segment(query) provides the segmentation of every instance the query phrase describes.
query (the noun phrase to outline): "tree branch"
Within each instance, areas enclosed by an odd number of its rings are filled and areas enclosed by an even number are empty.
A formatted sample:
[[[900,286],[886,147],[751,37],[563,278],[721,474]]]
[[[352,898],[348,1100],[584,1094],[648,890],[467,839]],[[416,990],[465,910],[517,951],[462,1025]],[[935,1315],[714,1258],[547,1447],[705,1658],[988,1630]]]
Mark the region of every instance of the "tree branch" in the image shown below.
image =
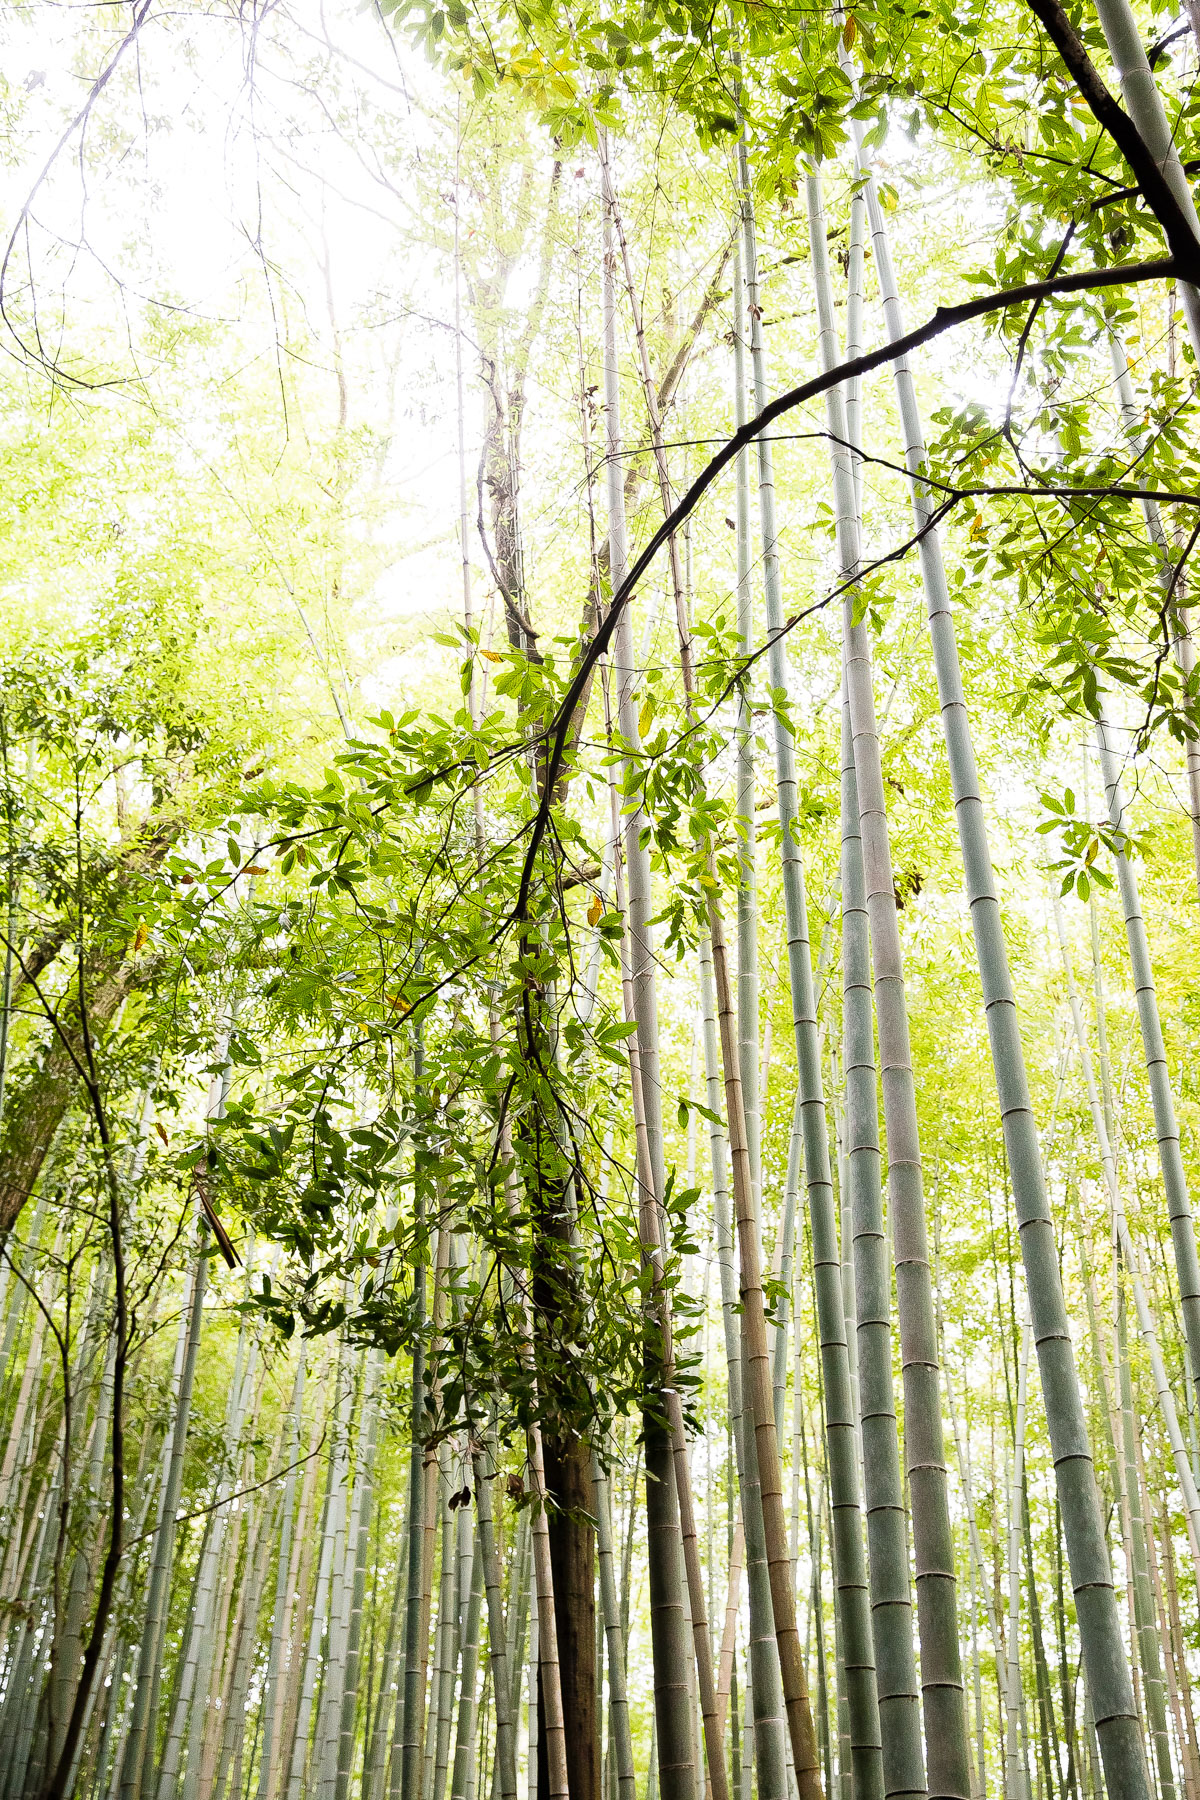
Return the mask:
[[[959,325],[1007,308],[1066,294],[1179,277],[1183,267],[1172,257],[1077,271],[979,296],[935,311],[931,318],[906,334],[821,373],[779,395],[724,442],[650,538],[613,595],[612,601],[592,640],[583,650],[575,673],[556,714],[543,792],[533,819],[511,922],[523,920],[527,915],[534,870],[550,817],[557,779],[564,760],[571,720],[598,661],[608,648],[622,612],[662,546],[680,528],[725,468],[779,417],[852,378],[879,368],[930,342]],[[1188,256],[1185,266],[1200,271],[1200,246],[1187,230]],[[1039,7],[1054,0],[1035,0]]]
[[[1192,225],[1132,119],[1107,88],[1059,0],[1027,0],[1030,7],[1050,37],[1072,79],[1098,123],[1114,141],[1134,174],[1143,196],[1162,226],[1181,278],[1200,286],[1200,245]]]

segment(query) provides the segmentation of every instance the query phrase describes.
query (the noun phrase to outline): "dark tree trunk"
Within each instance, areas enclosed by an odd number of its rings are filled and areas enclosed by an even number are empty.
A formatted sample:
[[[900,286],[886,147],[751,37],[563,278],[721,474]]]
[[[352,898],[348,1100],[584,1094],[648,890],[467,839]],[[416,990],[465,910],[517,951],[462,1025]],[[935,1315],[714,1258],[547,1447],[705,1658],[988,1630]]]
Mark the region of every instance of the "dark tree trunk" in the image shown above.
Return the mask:
[[[566,1439],[546,1437],[544,1445],[547,1488],[556,1505],[548,1517],[570,1800],[600,1800],[601,1767],[596,1675],[595,1564],[594,1500],[590,1449],[574,1434]],[[539,1800],[547,1800],[545,1746],[539,1746]]]

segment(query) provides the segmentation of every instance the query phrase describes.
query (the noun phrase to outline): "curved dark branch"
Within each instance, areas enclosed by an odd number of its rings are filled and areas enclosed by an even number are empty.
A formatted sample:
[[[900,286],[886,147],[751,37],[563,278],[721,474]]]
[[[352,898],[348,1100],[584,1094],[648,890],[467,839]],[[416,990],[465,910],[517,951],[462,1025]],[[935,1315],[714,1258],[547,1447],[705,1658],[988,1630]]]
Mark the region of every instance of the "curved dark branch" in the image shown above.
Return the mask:
[[[1185,264],[1166,258],[1069,273],[980,296],[936,311],[930,319],[902,336],[825,371],[779,395],[723,443],[657,529],[629,569],[590,643],[583,650],[574,676],[557,711],[541,800],[533,818],[512,921],[525,919],[538,855],[548,827],[558,776],[565,758],[571,719],[596,665],[609,646],[621,614],[663,545],[678,531],[725,468],[776,419],[852,378],[889,364],[963,323],[1011,307],[1070,293],[1077,293],[1151,280],[1168,280],[1195,266],[1200,274],[1200,248],[1188,232],[1192,250]]]

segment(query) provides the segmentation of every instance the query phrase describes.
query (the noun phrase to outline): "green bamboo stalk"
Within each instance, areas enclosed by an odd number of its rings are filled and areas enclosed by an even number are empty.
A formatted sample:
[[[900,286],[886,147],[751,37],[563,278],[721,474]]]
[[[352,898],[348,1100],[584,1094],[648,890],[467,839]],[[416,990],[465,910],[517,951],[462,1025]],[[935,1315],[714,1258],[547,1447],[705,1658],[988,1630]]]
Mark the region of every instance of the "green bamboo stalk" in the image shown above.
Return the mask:
[[[1011,1480],[1009,1490],[1008,1570],[1009,1584],[1009,1616],[1005,1695],[1006,1731],[1006,1790],[1010,1800],[1031,1800],[1021,1707],[1022,1694],[1020,1660],[1021,1530],[1021,1495],[1023,1486],[1028,1379],[1033,1338],[1031,1326],[1027,1322],[1022,1329]]]
[[[643,1257],[651,1275],[651,1300],[658,1331],[655,1360],[669,1425],[681,1553],[691,1618],[708,1777],[714,1800],[728,1800],[721,1732],[719,1724],[684,1417],[675,1360],[673,1325],[665,1282],[660,1199],[654,1188],[638,1043],[634,1039],[629,1050],[630,1091],[637,1146],[638,1228]],[[626,1023],[635,1023],[630,932],[626,928],[622,944],[622,987]],[[627,917],[619,857],[614,866],[618,910]],[[618,800],[615,784],[610,784],[614,844],[618,836]]]
[[[1028,1485],[1026,1481],[1020,1494],[1022,1535],[1025,1548],[1025,1563],[1030,1633],[1034,1662],[1035,1689],[1038,1717],[1038,1741],[1044,1792],[1050,1800],[1056,1800],[1062,1788],[1062,1774],[1059,1754],[1060,1744],[1057,1722],[1054,1712],[1042,1623],[1041,1605],[1037,1587]]]
[[[1143,1472],[1143,1502],[1146,1513],[1148,1557],[1159,1629],[1168,1652],[1164,1660],[1164,1669],[1171,1714],[1175,1729],[1175,1742],[1178,1747],[1186,1800],[1191,1800],[1194,1792],[1194,1770],[1190,1760],[1187,1731],[1176,1664],[1153,1527],[1149,1514],[1149,1496]]]
[[[1159,1408],[1165,1424],[1183,1500],[1195,1566],[1200,1579],[1200,1502],[1160,1346],[1157,1328],[1141,1272],[1139,1250],[1128,1227],[1115,1164],[1096,1084],[1078,995],[1073,976],[1061,905],[1057,896],[1052,894],[1052,905],[1068,997],[1094,1128],[1100,1146],[1102,1171],[1120,1251],[1129,1274],[1141,1336],[1149,1354]]]
[[[707,866],[704,893],[714,974],[739,1250],[742,1315],[750,1407],[754,1429],[772,1607],[792,1750],[801,1800],[816,1800],[820,1790],[817,1753],[796,1619],[774,1409],[763,1288],[762,1265],[738,1051],[736,1017],[719,895],[720,887],[713,842],[707,834],[702,845]],[[688,620],[676,582],[676,616],[683,687],[690,712],[697,704]],[[631,629],[627,610],[622,611],[617,632],[618,660],[632,667],[627,648]],[[611,430],[616,398],[615,353],[606,359],[614,384],[606,396]],[[656,1178],[661,1158],[661,1133],[650,1133]],[[646,1071],[647,1107],[653,1092],[657,1106],[657,1062],[653,1075]],[[621,712],[622,732],[635,751],[638,743],[626,729],[626,712]],[[631,892],[633,883],[633,856],[642,849],[631,842]],[[665,465],[659,460],[660,481],[665,485]],[[642,999],[638,988],[640,1031]]]
[[[404,1598],[406,1569],[404,1556],[398,1552],[387,1618],[378,1684],[371,1709],[364,1759],[363,1800],[381,1800],[388,1758],[389,1718],[394,1716],[398,1687],[402,1686],[403,1675],[396,1676],[399,1668],[398,1648],[403,1632]]]
[[[351,1557],[356,1546],[357,1522],[354,1509],[360,1497],[351,1462],[350,1436],[354,1378],[348,1346],[343,1347],[331,1427],[334,1467],[332,1485],[336,1520],[331,1561],[327,1635],[322,1657],[320,1694],[314,1734],[312,1782],[319,1800],[333,1800],[337,1781],[353,1579]]]
[[[615,1792],[619,1800],[634,1800],[636,1785],[626,1685],[626,1654],[614,1564],[608,1473],[600,1458],[593,1452],[593,1477],[597,1514],[598,1556],[602,1618],[607,1650],[611,1742],[614,1754]]]
[[[100,1728],[100,1741],[92,1771],[94,1793],[108,1795],[115,1791],[123,1751],[126,1693],[123,1681],[124,1668],[132,1646],[124,1628],[127,1606],[135,1584],[137,1559],[126,1553],[119,1574],[104,1655],[93,1686],[92,1703],[94,1711],[108,1671],[109,1685]],[[153,1483],[145,1479],[151,1458],[151,1432],[144,1433],[133,1491],[142,1497],[131,1524],[130,1543],[146,1535],[147,1523],[157,1498]],[[84,1744],[81,1735],[76,1766],[66,1786],[68,1792],[74,1792],[72,1785],[83,1762]]]
[[[1164,1505],[1160,1502],[1157,1536],[1160,1544],[1167,1612],[1170,1623],[1171,1662],[1179,1689],[1183,1718],[1181,1729],[1181,1746],[1186,1789],[1190,1800],[1196,1800],[1200,1792],[1200,1753],[1192,1698],[1191,1677],[1184,1644],[1170,1525]]]
[[[788,1366],[788,1324],[794,1253],[795,1224],[803,1159],[803,1101],[798,1088],[793,1108],[785,1182],[783,1214],[778,1229],[775,1275],[780,1284],[781,1293],[772,1322],[772,1346],[773,1384],[776,1430],[780,1443],[784,1441]],[[849,1353],[849,1340],[847,1336],[851,1410],[854,1416],[854,1369]],[[843,1293],[843,1320],[845,1333],[845,1310]]]
[[[359,1419],[354,1526],[348,1544],[348,1555],[353,1561],[349,1622],[346,1637],[346,1671],[343,1689],[335,1800],[347,1800],[354,1761],[361,1674],[361,1634],[374,1499],[374,1479],[378,1434],[378,1394],[383,1352],[372,1349],[366,1360],[363,1402]]]
[[[96,1387],[95,1413],[90,1426],[90,1443],[74,1500],[76,1509],[85,1513],[75,1526],[79,1538],[71,1565],[63,1619],[55,1618],[55,1638],[52,1643],[46,1762],[50,1768],[57,1768],[79,1670],[85,1615],[93,1572],[93,1545],[105,1513],[102,1488],[112,1404],[115,1345],[109,1342]],[[101,1325],[101,1312],[107,1302],[107,1274],[100,1265],[94,1270],[73,1382],[75,1394],[86,1393],[87,1371],[94,1356]]]
[[[425,1369],[426,1282],[424,1261],[418,1256],[413,1267],[413,1306],[415,1321],[413,1337],[408,1498],[404,1537],[406,1568],[406,1584],[403,1680],[398,1687],[389,1784],[389,1800],[418,1800],[420,1736],[424,1709],[421,1627],[425,1481],[424,1477]],[[415,1232],[419,1240],[425,1227],[426,1187],[420,1151],[414,1156]],[[419,1025],[414,1035],[413,1062],[414,1090],[419,1092],[424,1070],[424,1045]]]
[[[176,1521],[206,1289],[209,1233],[203,1212],[197,1207],[196,1261],[189,1275],[190,1297],[185,1303],[172,1384],[174,1407],[164,1457],[164,1473],[151,1560],[132,1716],[126,1737],[117,1800],[140,1800],[149,1786],[154,1760],[153,1728],[157,1722],[162,1644],[165,1632]],[[218,1072],[212,1078],[206,1104],[206,1120],[211,1123],[224,1117],[232,1073],[228,1052],[239,1004],[235,997],[222,1027],[214,1060]]]
[[[855,1421],[856,1456],[860,1491],[864,1489],[864,1479],[861,1430],[861,1398],[857,1347],[858,1331],[853,1252],[853,1215],[849,1187],[845,1131],[844,1084],[841,1078],[839,1048],[835,1045],[830,1052],[830,1089],[833,1099],[834,1135],[834,1165],[837,1170],[839,1240],[841,1251],[842,1297],[848,1355],[852,1413]]]
[[[806,1187],[813,1232],[821,1353],[827,1394],[827,1451],[830,1469],[835,1579],[846,1644],[856,1784],[864,1797],[884,1791],[879,1715],[858,1486],[856,1431],[841,1287],[841,1268],[829,1150],[803,871],[798,845],[796,784],[790,732],[777,712],[775,723],[776,772],[783,858],[784,893]],[[785,697],[788,685],[782,638],[782,601],[775,516],[773,456],[769,437],[757,440],[759,492],[772,687]],[[738,141],[739,197],[756,400],[760,410],[767,397],[750,176],[744,141]],[[777,1435],[782,1435],[782,1418],[775,1422]]]
[[[702,930],[700,950],[701,997],[717,1251],[725,1341],[730,1425],[736,1459],[744,1534],[750,1621],[746,1691],[747,1718],[752,1724],[759,1800],[785,1800],[787,1789],[784,1702],[765,1548],[752,1426],[745,1415],[743,1359],[737,1321],[738,1294],[728,1186],[726,1142],[720,1124],[721,1081],[710,945]],[[745,1754],[743,1771],[748,1774],[751,1759]]]
[[[1196,653],[1187,614],[1183,606],[1183,588],[1157,501],[1147,498],[1142,503],[1148,531],[1158,555],[1158,577],[1167,607],[1166,621],[1176,662],[1186,681],[1191,676],[1196,664]],[[1127,438],[1140,457],[1145,448],[1143,417],[1135,396],[1127,351],[1116,330],[1110,329],[1108,336],[1118,401]],[[1200,744],[1189,737],[1184,748],[1189,795],[1189,807],[1197,894],[1200,899]]]
[[[1119,1618],[1085,1416],[1078,1381],[1025,1066],[963,690],[948,589],[937,532],[930,526],[935,500],[920,478],[926,457],[920,414],[908,362],[902,356],[892,364],[903,429],[938,689],[964,871],[1023,1258],[1094,1723],[1110,1790],[1130,1800],[1148,1800],[1148,1772],[1138,1727],[1128,1662],[1121,1644]],[[863,151],[861,128],[855,131],[859,168],[867,179],[868,211],[888,337],[893,343],[905,329],[883,215]]]
[[[479,1649],[485,1585],[483,1552],[480,1534],[477,1530],[472,1532],[472,1547],[468,1596],[462,1635],[462,1652],[459,1703],[453,1771],[451,1783],[451,1800],[472,1800],[476,1785],[475,1770],[478,1713],[477,1698]]]
[[[511,1684],[514,1731],[520,1712],[520,1697],[525,1665],[525,1643],[527,1629],[531,1629],[530,1618],[532,1543],[528,1508],[523,1507],[518,1517],[510,1578],[509,1601],[506,1611],[506,1645]]]
[[[650,1559],[651,1621],[655,1676],[655,1711],[663,1800],[695,1800],[696,1782],[690,1723],[682,1697],[687,1692],[687,1647],[678,1551],[679,1527],[669,1435],[649,1411],[645,1419],[647,1534]],[[648,847],[642,841],[642,814],[637,809],[625,819],[625,860],[628,884],[627,933],[651,1188],[656,1198],[665,1192],[654,956],[650,921],[653,911]],[[618,250],[612,203],[604,210],[603,283],[604,379],[606,411],[606,468],[610,578],[615,586],[623,579],[628,559],[625,528],[614,268]],[[619,728],[631,755],[641,748],[634,693],[638,677],[632,642],[632,623],[626,608],[616,631],[614,660]]]
[[[163,1475],[144,1606],[144,1622],[137,1663],[132,1714],[126,1734],[118,1788],[119,1800],[141,1800],[147,1763],[154,1760],[150,1729],[157,1716],[162,1638],[165,1630],[171,1566],[186,1440],[202,1324],[204,1295],[207,1279],[207,1227],[201,1214],[197,1220],[197,1248],[181,1319],[172,1382],[172,1414],[163,1454]]]
[[[287,1462],[288,1469],[283,1490],[275,1590],[265,1687],[261,1708],[263,1724],[259,1766],[258,1800],[273,1800],[273,1775],[281,1718],[283,1660],[289,1591],[288,1580],[295,1515],[296,1486],[306,1368],[305,1359],[302,1352],[296,1366],[291,1399]]]
[[[883,1215],[869,933],[849,700],[842,692],[842,949],[848,1193],[853,1222],[853,1264],[857,1321],[860,1415],[867,1523],[871,1609],[877,1671],[885,1788],[889,1796],[918,1796],[926,1792],[919,1695],[914,1649],[907,1537],[893,1378],[890,1256]]]
[[[436,1661],[438,1634],[434,1634],[435,1661],[430,1671],[430,1637],[434,1619],[433,1590],[439,1526],[443,1523],[447,1490],[444,1466],[444,1444],[431,1440],[426,1442],[423,1459],[424,1494],[422,1503],[424,1528],[421,1556],[418,1639],[419,1668],[417,1685],[420,1698],[414,1759],[421,1800],[431,1800],[438,1713],[441,1690]],[[427,1386],[429,1410],[434,1421],[441,1417],[442,1384],[441,1357],[444,1350],[450,1264],[454,1238],[448,1222],[438,1225],[436,1236]],[[444,1220],[443,1195],[437,1194],[437,1211]],[[414,1724],[410,1721],[407,1728],[411,1735]]]
[[[241,1507],[231,1518],[226,1514],[217,1572],[217,1603],[213,1611],[189,1737],[187,1776],[181,1791],[181,1800],[194,1800],[213,1793],[223,1728],[222,1707],[229,1703],[224,1665],[235,1649],[229,1635],[234,1593],[238,1593],[238,1608],[244,1604],[246,1583],[252,1578],[254,1536],[247,1507]],[[249,1484],[254,1452],[246,1444],[255,1438],[263,1385],[257,1374],[257,1346],[251,1338],[243,1351],[243,1367],[234,1405],[230,1410],[225,1442],[230,1446],[229,1491]],[[241,1583],[237,1577],[244,1533],[247,1539]],[[249,1285],[250,1260],[247,1256],[247,1290]],[[246,1330],[245,1316],[239,1342]]]
[[[1142,912],[1136,875],[1127,854],[1117,853],[1116,864],[1155,1127],[1181,1303],[1193,1396],[1200,1399],[1200,1262],[1186,1174],[1184,1168],[1144,917]],[[1107,724],[1102,718],[1097,721],[1096,732],[1111,824],[1124,843],[1130,840],[1127,817]]]
[[[319,1559],[319,1542],[314,1538],[313,1523],[321,1462],[319,1452],[325,1436],[325,1369],[321,1371],[312,1418],[309,1443],[289,1566],[283,1629],[285,1668],[279,1707],[279,1725],[269,1777],[271,1800],[287,1791],[306,1664],[306,1627],[313,1594],[314,1549]]]
[[[709,1787],[715,1800],[727,1800],[724,1760],[719,1731],[708,1624],[681,1397],[675,1380],[669,1302],[662,1287],[661,1207],[664,1190],[662,1171],[655,1159],[649,1117],[639,1075],[634,1079],[635,1115],[640,1106],[646,1137],[645,1154],[639,1150],[640,1182],[644,1204],[639,1207],[639,1229],[652,1272],[661,1337],[662,1385],[670,1425],[676,1503],[692,1630]],[[643,395],[650,423],[664,517],[672,504],[658,397],[650,368],[637,289],[607,151],[607,137],[599,138],[606,214],[620,246],[627,293],[638,349]],[[743,1008],[742,1077],[757,1091],[757,950],[752,951],[746,991],[739,986],[739,1005]],[[749,824],[743,830],[743,863],[748,857],[753,882],[753,770],[749,709],[744,701],[739,755],[739,805],[749,805]],[[675,537],[670,538],[671,567],[682,652],[685,645],[686,606]],[[623,687],[622,729],[632,721],[632,693]],[[612,839],[615,853],[620,836],[615,794]],[[631,869],[631,885],[643,885],[643,871]],[[627,994],[627,1015],[637,1024],[636,1006]],[[757,1115],[755,1111],[752,1156],[756,1150]],[[754,907],[751,897],[747,916],[752,927]],[[627,944],[626,960],[632,970],[633,957]]]
[[[246,1393],[245,1372],[246,1326],[242,1324],[224,1424],[224,1441],[231,1451],[218,1482],[214,1506],[207,1516],[207,1530],[181,1654],[182,1671],[156,1784],[159,1800],[175,1800],[176,1795],[195,1800],[212,1665],[220,1573],[228,1523],[227,1502],[236,1482],[231,1449],[239,1443],[245,1419]]]
[[[61,1513],[57,1502],[63,1473],[59,1462],[50,1483],[37,1534],[37,1547],[31,1570],[30,1605],[20,1625],[17,1652],[9,1671],[8,1691],[0,1721],[0,1740],[7,1745],[4,1800],[14,1800],[23,1792],[33,1750],[39,1712],[40,1684],[34,1678],[41,1637],[49,1624],[49,1592],[59,1536]]]
[[[1166,1708],[1166,1686],[1160,1649],[1159,1625],[1152,1587],[1145,1501],[1145,1484],[1126,1335],[1122,1284],[1118,1272],[1116,1303],[1116,1335],[1123,1450],[1131,1519],[1135,1611],[1147,1714],[1162,1800],[1174,1800],[1176,1789]]]
[[[1054,1603],[1059,1669],[1059,1681],[1067,1755],[1064,1793],[1072,1800],[1078,1800],[1080,1763],[1077,1718],[1077,1679],[1071,1674],[1064,1585],[1064,1545],[1062,1533],[1061,1509],[1055,1494],[1054,1501],[1054,1568],[1055,1572]]]
[[[492,1474],[483,1444],[472,1441],[472,1462],[478,1533],[488,1614],[488,1645],[495,1717],[495,1763],[498,1800],[517,1800],[514,1715],[515,1703],[513,1663],[510,1656],[492,1503]],[[510,1614],[515,1617],[516,1605],[510,1601]]]
[[[273,1494],[255,1509],[245,1555],[245,1570],[232,1632],[231,1652],[216,1735],[218,1755],[209,1789],[213,1800],[224,1800],[227,1790],[232,1800],[240,1800],[243,1786],[242,1769],[254,1759],[246,1756],[246,1717],[250,1675],[258,1651],[258,1618],[271,1555],[277,1495]],[[285,1421],[281,1425],[271,1456],[276,1460],[285,1440]]]
[[[308,1790],[310,1753],[310,1736],[322,1645],[328,1621],[329,1595],[337,1517],[337,1496],[333,1486],[337,1451],[332,1447],[327,1461],[325,1495],[320,1532],[320,1550],[315,1591],[302,1669],[286,1790],[286,1800],[302,1800]]]
[[[444,1476],[445,1490],[442,1535],[442,1564],[439,1600],[438,1638],[438,1666],[435,1674],[437,1717],[432,1790],[433,1800],[444,1800],[449,1766],[449,1752],[453,1714],[453,1700],[459,1649],[457,1526],[456,1514],[449,1507],[450,1483]]]
[[[858,599],[851,587],[843,601],[847,688],[853,740],[874,974],[888,1159],[889,1212],[894,1241],[905,1414],[905,1451],[911,1500],[928,1790],[939,1800],[969,1800],[969,1745],[957,1624],[956,1576],[944,1454],[937,1349],[904,976],[874,700],[870,641],[865,619],[856,617]],[[836,388],[827,395],[840,562],[844,581],[853,578],[860,565],[859,536],[843,394]],[[838,355],[820,178],[812,172],[806,182],[823,367],[835,368]]]
[[[1175,138],[1141,38],[1139,26],[1128,0],[1096,0],[1096,12],[1118,74],[1123,99],[1134,123],[1194,233],[1200,238],[1200,224],[1188,179],[1181,162]],[[1181,283],[1179,292],[1194,352],[1200,360],[1200,294],[1187,283]]]
[[[745,674],[737,687],[735,806],[738,869],[736,953],[737,1037],[748,1150],[757,1203],[761,1211],[761,1159],[759,1106],[759,1004],[754,735],[750,673]],[[742,450],[735,463],[735,503],[737,586],[737,629],[741,655],[748,659],[756,649],[751,562],[749,452]],[[734,294],[739,298],[734,313],[735,427],[740,430],[746,424],[748,413],[745,326],[750,291],[746,284],[744,235],[735,248]]]

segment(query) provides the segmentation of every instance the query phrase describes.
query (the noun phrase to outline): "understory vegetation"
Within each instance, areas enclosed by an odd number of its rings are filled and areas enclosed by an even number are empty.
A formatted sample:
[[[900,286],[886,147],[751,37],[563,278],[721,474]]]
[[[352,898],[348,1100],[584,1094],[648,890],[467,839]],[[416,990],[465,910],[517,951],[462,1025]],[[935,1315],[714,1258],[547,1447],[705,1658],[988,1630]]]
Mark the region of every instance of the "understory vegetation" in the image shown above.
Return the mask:
[[[1200,509],[1199,13],[1158,0],[779,0],[639,0],[57,7],[31,0],[5,13],[0,192],[0,1800],[1200,1800],[1200,1075],[1200,685],[1189,617]]]

